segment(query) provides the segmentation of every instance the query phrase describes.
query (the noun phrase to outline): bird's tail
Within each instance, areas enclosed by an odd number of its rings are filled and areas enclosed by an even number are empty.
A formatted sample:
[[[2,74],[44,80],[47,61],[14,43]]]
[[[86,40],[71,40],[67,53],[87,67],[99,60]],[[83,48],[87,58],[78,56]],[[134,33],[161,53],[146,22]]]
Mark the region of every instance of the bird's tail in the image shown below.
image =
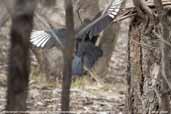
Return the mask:
[[[82,58],[76,55],[75,55],[73,60],[72,63],[72,74],[75,75],[79,76],[83,75],[84,71]]]

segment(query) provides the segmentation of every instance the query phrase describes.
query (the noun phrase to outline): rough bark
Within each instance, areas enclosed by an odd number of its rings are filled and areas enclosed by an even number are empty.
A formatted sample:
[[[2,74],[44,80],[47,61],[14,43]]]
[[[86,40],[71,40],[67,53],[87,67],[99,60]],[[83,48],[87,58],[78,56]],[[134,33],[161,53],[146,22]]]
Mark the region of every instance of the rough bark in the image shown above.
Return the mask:
[[[164,8],[162,12],[158,5],[157,10],[161,12],[153,17],[150,12],[154,13],[154,9],[146,10],[146,13],[143,12],[142,7],[137,9],[138,15],[134,17],[131,24],[129,34],[130,39],[129,44],[130,56],[128,56],[130,63],[128,68],[129,74],[127,79],[129,87],[128,88],[128,114],[144,114],[163,113],[170,114],[169,93],[170,76],[171,74],[169,69],[171,68],[170,63],[171,62],[170,55],[170,28],[170,22],[169,17],[170,19],[169,9]],[[139,1],[134,0],[137,2]]]

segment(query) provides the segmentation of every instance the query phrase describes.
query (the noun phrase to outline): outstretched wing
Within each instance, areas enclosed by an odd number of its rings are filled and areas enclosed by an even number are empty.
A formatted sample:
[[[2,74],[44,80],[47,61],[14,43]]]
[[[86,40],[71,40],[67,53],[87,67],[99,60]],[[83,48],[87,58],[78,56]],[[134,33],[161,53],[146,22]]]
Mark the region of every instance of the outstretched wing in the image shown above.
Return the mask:
[[[57,40],[56,39],[57,37],[59,41],[60,39],[60,42],[64,45],[65,38],[65,34],[66,30],[63,28],[59,29],[54,29],[50,31],[51,30],[47,31],[34,31],[32,32],[30,41],[35,47],[44,48],[51,48],[55,46],[58,46],[59,44]],[[51,31],[53,31],[53,32],[56,36],[53,35]]]
[[[97,18],[95,19],[89,24],[85,27],[79,31],[76,37],[78,39],[85,39],[88,33],[90,39],[97,35],[105,29],[115,18],[120,10],[121,6],[123,0],[113,0],[113,1],[108,8],[106,8],[104,12],[99,16],[99,13],[98,16],[94,16]]]

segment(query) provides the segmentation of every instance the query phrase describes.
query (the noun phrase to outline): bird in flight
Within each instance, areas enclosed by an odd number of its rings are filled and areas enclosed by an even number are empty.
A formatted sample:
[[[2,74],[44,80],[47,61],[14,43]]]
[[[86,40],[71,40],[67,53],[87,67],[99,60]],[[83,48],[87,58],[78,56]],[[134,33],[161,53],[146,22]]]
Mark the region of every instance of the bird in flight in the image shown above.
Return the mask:
[[[104,10],[99,12],[92,20],[86,19],[85,19],[83,23],[76,31],[77,31],[75,36],[76,40],[76,49],[75,54],[72,65],[72,74],[75,75],[82,75],[85,71],[83,66],[85,66],[89,69],[91,69],[98,59],[100,57],[104,54],[103,53],[100,47],[97,47],[95,44],[97,40],[100,33],[108,26],[109,26],[116,17],[118,14],[121,8],[121,3],[122,5],[123,0],[112,0],[111,4]],[[33,31],[31,35],[31,42],[35,47],[42,48],[47,48],[49,49],[53,47],[61,48],[61,45],[65,48],[67,40],[66,33],[66,28],[58,28],[56,29],[45,30],[39,31]]]

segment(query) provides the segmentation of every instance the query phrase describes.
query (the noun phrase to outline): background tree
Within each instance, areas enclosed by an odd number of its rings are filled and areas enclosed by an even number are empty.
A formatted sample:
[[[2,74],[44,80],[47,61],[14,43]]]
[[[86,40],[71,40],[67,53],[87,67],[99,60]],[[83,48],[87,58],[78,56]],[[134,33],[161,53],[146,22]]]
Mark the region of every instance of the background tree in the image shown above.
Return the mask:
[[[10,34],[11,38],[10,40],[11,44],[9,52],[8,74],[8,79],[7,84],[8,82],[7,99],[6,110],[9,111],[25,111],[26,109],[26,100],[28,91],[28,87],[30,68],[30,55],[29,51],[30,43],[29,38],[30,40],[30,34],[32,30],[33,22],[33,16],[35,5],[35,1],[33,0],[17,0],[13,3],[15,3],[14,8],[14,12],[12,12],[12,21],[11,32]]]

